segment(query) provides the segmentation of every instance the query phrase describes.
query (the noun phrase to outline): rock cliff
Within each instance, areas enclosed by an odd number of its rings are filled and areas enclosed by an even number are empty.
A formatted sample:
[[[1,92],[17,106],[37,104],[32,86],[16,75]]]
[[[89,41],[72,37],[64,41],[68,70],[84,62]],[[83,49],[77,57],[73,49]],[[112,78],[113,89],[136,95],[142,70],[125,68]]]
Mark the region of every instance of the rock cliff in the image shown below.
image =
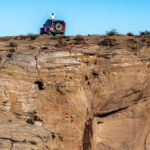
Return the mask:
[[[60,36],[56,37],[42,36],[31,36],[6,37],[0,38],[0,131],[0,150],[150,150],[150,36],[127,36],[123,35],[111,36],[107,36],[93,35],[85,37],[80,36],[72,37]]]

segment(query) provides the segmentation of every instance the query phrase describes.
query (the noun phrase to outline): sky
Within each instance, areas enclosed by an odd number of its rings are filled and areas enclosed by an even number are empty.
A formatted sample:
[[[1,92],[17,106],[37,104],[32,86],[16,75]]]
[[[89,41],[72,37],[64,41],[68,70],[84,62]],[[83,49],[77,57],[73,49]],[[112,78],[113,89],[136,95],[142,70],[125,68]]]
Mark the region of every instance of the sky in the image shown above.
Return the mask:
[[[131,32],[137,35],[141,31],[150,30],[150,0],[0,0],[0,36],[26,35],[30,33],[35,34],[39,34],[40,29],[46,20],[50,18],[47,12],[49,11],[54,13],[59,12],[55,19],[65,20],[66,24],[66,35],[74,35],[81,34],[79,35],[98,34],[104,34],[112,29],[116,29],[120,33],[126,34],[127,32]]]

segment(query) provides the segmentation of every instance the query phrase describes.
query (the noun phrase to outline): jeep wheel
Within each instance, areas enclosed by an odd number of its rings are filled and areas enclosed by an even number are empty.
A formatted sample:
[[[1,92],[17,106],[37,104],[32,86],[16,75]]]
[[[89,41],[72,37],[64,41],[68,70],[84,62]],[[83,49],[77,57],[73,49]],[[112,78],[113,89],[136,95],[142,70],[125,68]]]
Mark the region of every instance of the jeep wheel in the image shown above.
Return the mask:
[[[60,34],[64,36],[65,34],[66,33],[62,33]]]
[[[51,35],[56,36],[56,34],[54,33]]]
[[[40,35],[43,35],[44,34],[44,30],[42,28],[40,31]]]
[[[51,36],[52,35],[51,31],[47,31],[47,35]]]
[[[55,27],[57,31],[61,31],[61,30],[63,26],[62,24],[58,23],[56,23]]]

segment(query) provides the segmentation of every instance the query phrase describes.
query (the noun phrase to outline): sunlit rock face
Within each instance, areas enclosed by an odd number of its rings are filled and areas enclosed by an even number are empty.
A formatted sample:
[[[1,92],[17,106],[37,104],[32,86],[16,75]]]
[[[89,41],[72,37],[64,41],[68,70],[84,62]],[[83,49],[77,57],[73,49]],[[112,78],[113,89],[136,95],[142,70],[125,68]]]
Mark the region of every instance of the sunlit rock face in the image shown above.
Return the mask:
[[[125,36],[121,35],[113,36],[96,36],[98,35],[84,37],[80,36],[72,37],[59,36],[55,37],[28,35],[30,36],[7,37],[0,38],[0,131],[0,150],[150,150],[150,66],[150,36]]]

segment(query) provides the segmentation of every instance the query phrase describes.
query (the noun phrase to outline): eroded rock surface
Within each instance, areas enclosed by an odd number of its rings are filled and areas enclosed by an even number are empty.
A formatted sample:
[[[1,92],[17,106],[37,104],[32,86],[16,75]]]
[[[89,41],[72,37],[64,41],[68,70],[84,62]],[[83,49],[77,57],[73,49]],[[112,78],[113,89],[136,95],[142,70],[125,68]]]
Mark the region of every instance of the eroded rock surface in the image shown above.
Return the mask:
[[[0,38],[0,131],[0,150],[150,150],[150,49],[149,45],[150,41],[150,36],[119,36],[98,36],[76,37],[68,37],[62,36],[58,37],[38,36],[34,38],[30,36],[10,37]]]

